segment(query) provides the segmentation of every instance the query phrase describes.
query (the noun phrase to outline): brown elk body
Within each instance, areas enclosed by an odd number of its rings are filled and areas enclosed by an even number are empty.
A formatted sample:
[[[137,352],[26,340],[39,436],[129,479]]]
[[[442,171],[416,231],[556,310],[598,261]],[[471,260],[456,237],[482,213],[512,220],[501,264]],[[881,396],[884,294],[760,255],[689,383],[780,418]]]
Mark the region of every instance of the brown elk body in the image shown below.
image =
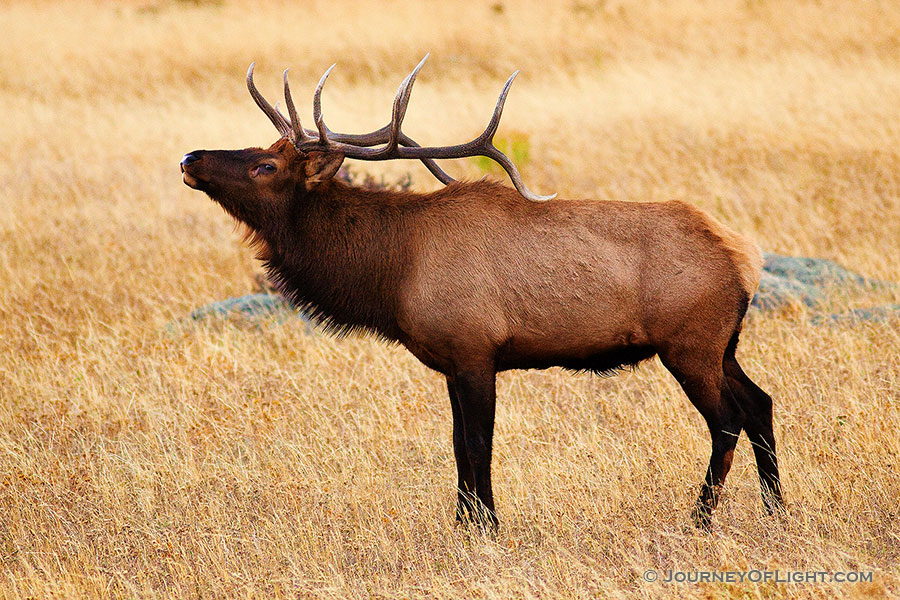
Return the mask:
[[[295,304],[334,330],[363,330],[402,344],[427,366],[446,376],[453,415],[453,439],[458,475],[457,518],[496,526],[490,471],[497,371],[555,366],[605,373],[658,355],[707,422],[712,438],[712,454],[695,512],[696,523],[706,527],[731,464],[733,451],[743,429],[753,445],[766,508],[771,511],[782,506],[773,432],[771,398],[747,377],[734,356],[742,321],[759,281],[762,260],[757,246],[690,205],[679,201],[656,203],[561,200],[529,203],[513,189],[492,182],[454,183],[431,194],[366,190],[332,179],[345,156],[339,149],[300,150],[287,138],[266,149],[191,152],[182,162],[185,183],[206,193],[248,228],[272,281]]]

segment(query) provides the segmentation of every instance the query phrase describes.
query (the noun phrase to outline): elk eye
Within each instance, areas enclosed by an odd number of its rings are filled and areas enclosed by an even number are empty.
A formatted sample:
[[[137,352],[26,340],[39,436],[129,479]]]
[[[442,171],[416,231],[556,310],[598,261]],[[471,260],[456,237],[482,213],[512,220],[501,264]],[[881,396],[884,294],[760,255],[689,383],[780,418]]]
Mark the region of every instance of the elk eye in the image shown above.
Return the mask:
[[[269,163],[260,163],[253,167],[251,174],[252,177],[257,177],[263,174],[271,174],[276,173],[277,169],[276,165]]]

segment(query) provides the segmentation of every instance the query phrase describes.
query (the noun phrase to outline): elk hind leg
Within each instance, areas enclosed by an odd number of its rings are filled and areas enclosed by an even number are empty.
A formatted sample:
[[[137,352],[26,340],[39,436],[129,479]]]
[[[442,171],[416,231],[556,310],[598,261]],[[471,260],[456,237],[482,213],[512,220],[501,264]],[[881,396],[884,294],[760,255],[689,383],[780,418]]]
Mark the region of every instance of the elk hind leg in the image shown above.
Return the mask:
[[[727,388],[720,360],[712,361],[705,357],[695,360],[680,356],[675,359],[661,355],[664,364],[678,380],[689,399],[705,419],[711,436],[711,452],[707,472],[696,504],[692,514],[695,525],[699,528],[706,529],[710,528],[712,514],[718,503],[725,480],[732,464],[734,450],[743,426],[744,416],[740,407]]]
[[[760,481],[762,498],[765,508],[770,514],[783,511],[784,505],[779,474],[773,425],[772,399],[746,375],[736,360],[732,345],[723,362],[727,385],[740,402],[745,414],[744,428],[747,433],[753,449]]]

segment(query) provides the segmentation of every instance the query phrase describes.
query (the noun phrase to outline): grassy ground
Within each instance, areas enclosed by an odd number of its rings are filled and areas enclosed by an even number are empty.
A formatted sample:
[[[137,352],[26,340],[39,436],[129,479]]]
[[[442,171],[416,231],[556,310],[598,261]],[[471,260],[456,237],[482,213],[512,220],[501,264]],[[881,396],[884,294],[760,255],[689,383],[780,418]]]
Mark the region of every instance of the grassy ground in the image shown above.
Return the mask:
[[[832,258],[870,277],[900,282],[900,11],[893,2],[846,1],[636,2],[305,2],[298,8],[223,2],[3,3],[0,75],[0,457],[0,597],[275,597],[378,598],[645,597],[764,598],[899,595],[900,332],[897,323],[851,327],[813,327],[802,309],[750,317],[739,352],[744,368],[776,399],[776,425],[790,514],[777,522],[763,516],[749,445],[742,439],[713,533],[692,531],[688,517],[708,455],[708,435],[700,417],[657,361],[611,380],[554,371],[501,374],[493,482],[503,526],[496,540],[454,528],[449,405],[442,380],[403,350],[365,339],[308,337],[300,326],[196,328],[173,335],[164,326],[201,304],[250,291],[259,268],[220,208],[182,184],[177,163],[187,150],[270,144],[277,134],[247,95],[242,76],[253,59],[262,92],[277,98],[282,68],[290,66],[301,114],[308,119],[312,88],[323,70],[338,61],[323,100],[329,123],[335,130],[366,131],[386,123],[396,85],[427,51],[433,52],[414,93],[404,129],[424,144],[456,143],[482,130],[506,75],[519,68],[498,136],[517,148],[524,177],[536,192],[624,200],[688,199],[772,251]],[[872,571],[870,583],[647,583],[646,571]],[[417,190],[439,185],[418,165],[359,166],[390,180],[410,172]],[[898,300],[896,290],[863,297],[837,293],[828,301],[838,309]],[[477,160],[446,165],[461,178],[482,176]]]

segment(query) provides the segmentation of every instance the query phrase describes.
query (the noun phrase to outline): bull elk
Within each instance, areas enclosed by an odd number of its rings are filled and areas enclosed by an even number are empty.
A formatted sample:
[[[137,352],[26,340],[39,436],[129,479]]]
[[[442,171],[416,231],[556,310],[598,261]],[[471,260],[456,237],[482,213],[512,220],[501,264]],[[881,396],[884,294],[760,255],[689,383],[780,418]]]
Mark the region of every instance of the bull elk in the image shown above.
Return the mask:
[[[495,408],[497,371],[552,367],[607,373],[658,355],[707,422],[713,443],[708,469],[692,516],[699,527],[708,527],[742,430],[747,432],[755,455],[764,505],[770,513],[783,508],[773,434],[771,398],[746,375],[734,356],[744,315],[759,282],[762,260],[756,244],[683,201],[652,203],[552,199],[529,191],[513,163],[492,144],[515,72],[507,81],[485,131],[467,144],[423,148],[400,130],[413,84],[425,58],[399,86],[389,124],[367,134],[332,133],[322,117],[321,92],[330,68],[317,84],[313,103],[315,130],[305,129],[298,118],[284,71],[286,115],[266,101],[254,86],[252,63],[246,77],[251,96],[282,135],[270,148],[190,152],[181,161],[184,183],[207,194],[250,231],[250,239],[274,284],[290,301],[333,332],[364,331],[403,345],[427,366],[445,376],[453,415],[453,443],[458,474],[456,520],[494,528],[497,524],[490,472]],[[429,194],[363,189],[333,179],[345,157],[366,160],[419,159],[446,187]],[[489,181],[455,182],[433,160],[486,155],[504,167],[517,190]]]

